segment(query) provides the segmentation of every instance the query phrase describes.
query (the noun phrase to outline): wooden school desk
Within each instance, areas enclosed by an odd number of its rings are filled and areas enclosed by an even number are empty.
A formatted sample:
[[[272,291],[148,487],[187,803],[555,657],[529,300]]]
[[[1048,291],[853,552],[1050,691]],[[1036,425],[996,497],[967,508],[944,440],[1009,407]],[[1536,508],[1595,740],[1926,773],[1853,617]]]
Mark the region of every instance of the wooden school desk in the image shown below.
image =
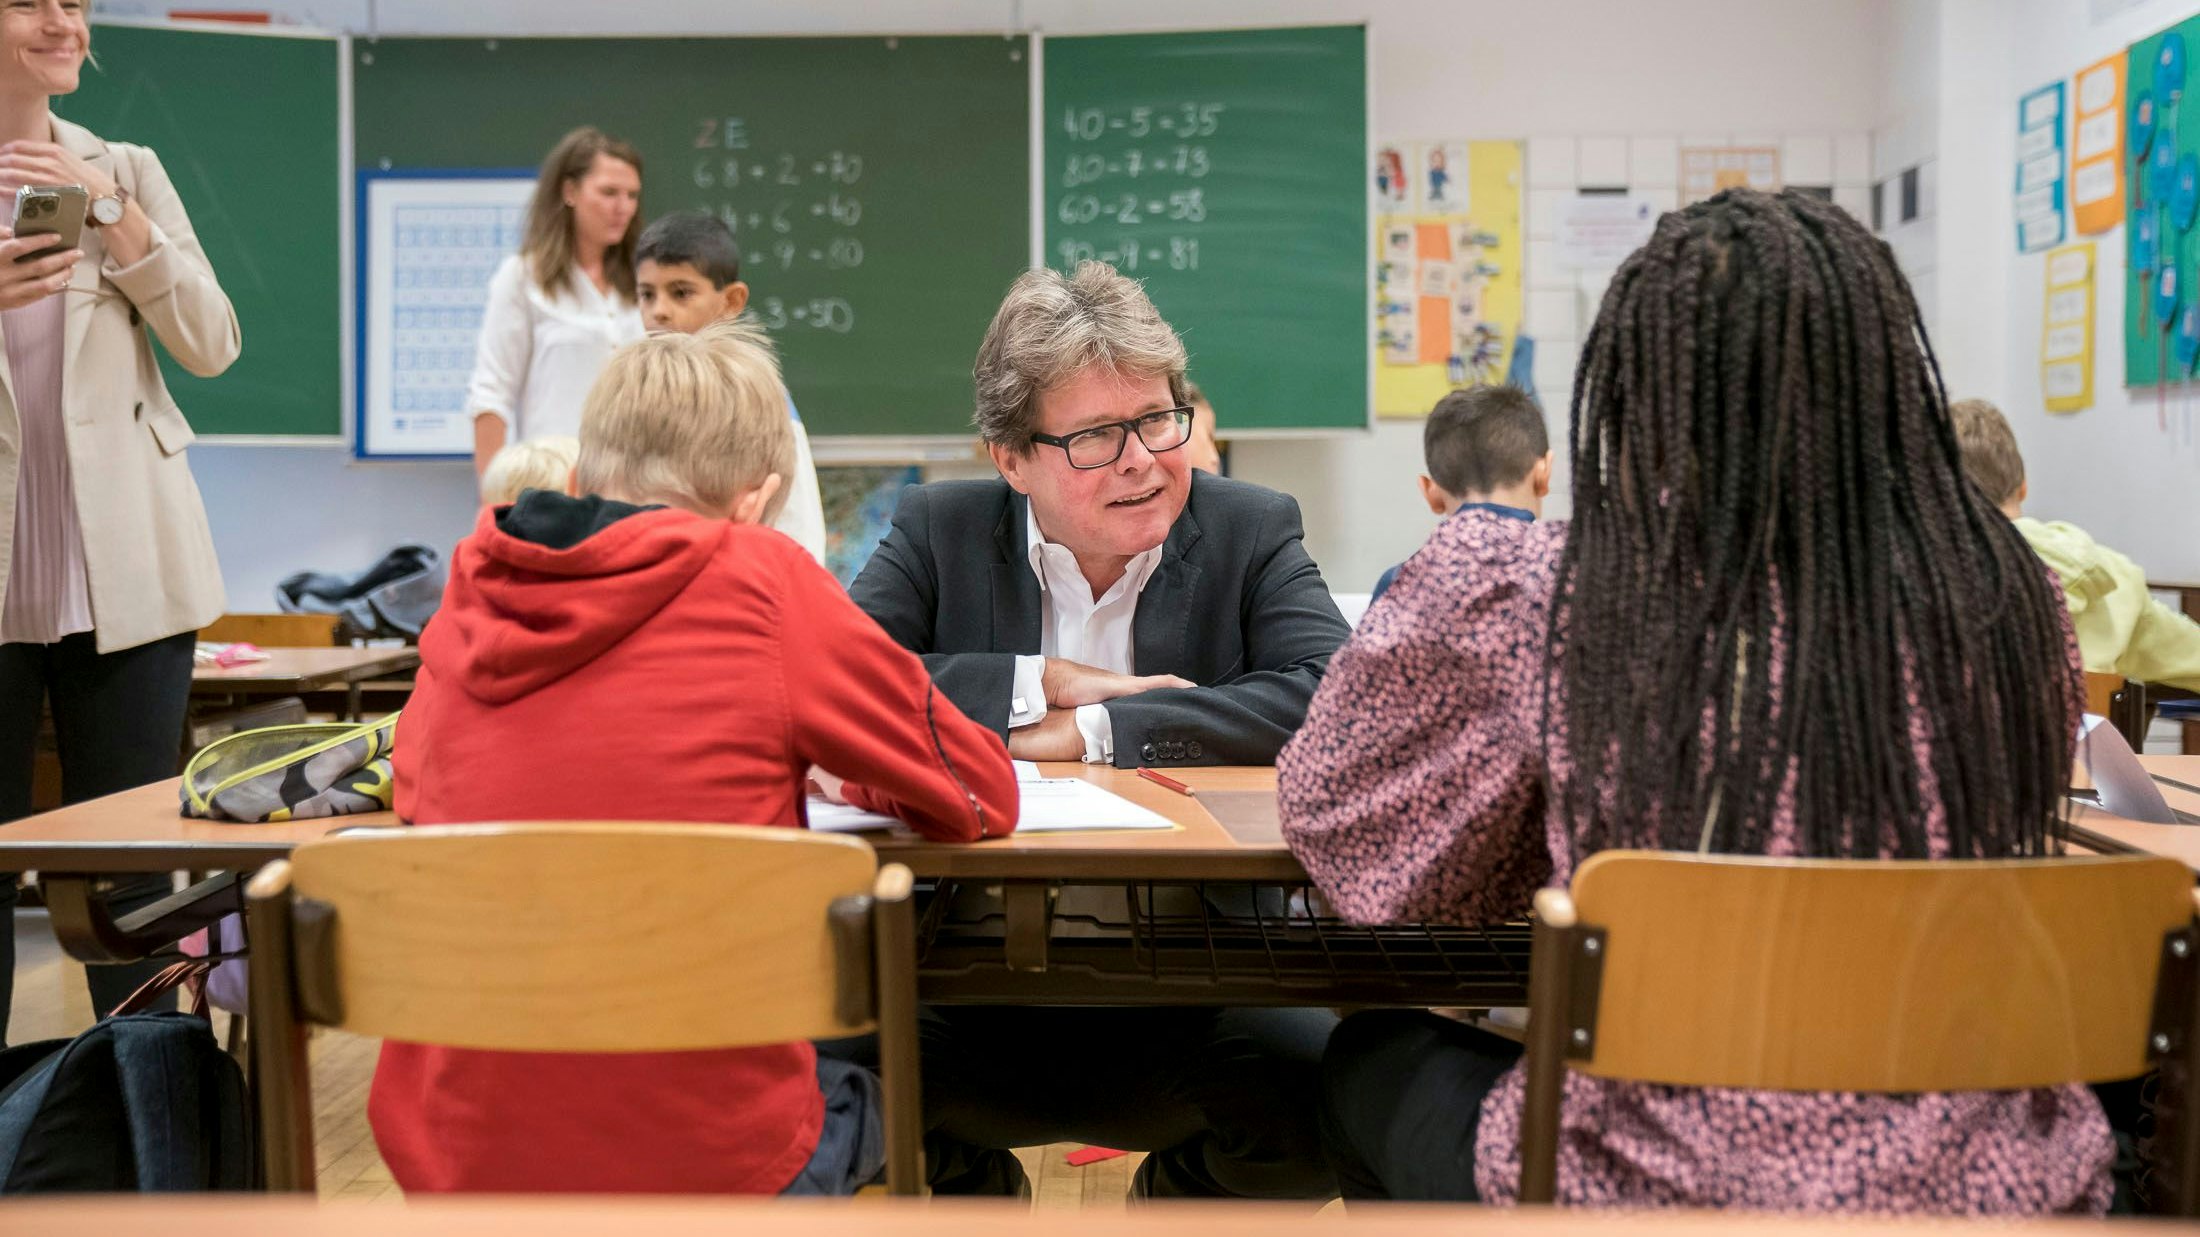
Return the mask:
[[[321,647],[283,647],[263,649],[268,659],[225,667],[196,665],[191,690],[194,698],[299,695],[342,687],[347,693],[347,719],[358,718],[362,683],[411,672],[419,666],[419,649],[410,646],[383,648]]]
[[[2125,820],[2088,806],[2076,805],[2072,814],[2072,839],[2087,849],[2102,853],[2148,853],[2177,858],[2200,872],[2200,826],[2183,824],[2161,825]],[[2200,755],[2156,755],[2139,757],[2140,765],[2153,775],[2171,808],[2200,816],[2200,790],[2188,790],[2161,781],[2165,779],[2200,788]]]
[[[1123,770],[1067,763],[1044,766],[1049,776],[1089,779],[1175,822],[1169,830],[1022,835],[971,844],[933,843],[895,834],[868,835],[878,855],[939,883],[919,929],[920,993],[929,1001],[983,1003],[1485,1006],[1525,1002],[1529,935],[1524,925],[1483,930],[1425,926],[1355,928],[1313,911],[1303,869],[1277,836],[1272,768],[1172,769],[1197,795],[1179,795]],[[37,870],[63,947],[86,962],[135,959],[237,908],[244,878],[300,843],[341,828],[395,824],[392,814],[378,814],[274,825],[222,824],[181,818],[173,779],[0,826],[0,870]],[[101,874],[210,870],[218,874],[161,903],[115,920],[91,894]]]
[[[895,1237],[1022,1237],[1040,1227],[1029,1203],[963,1200],[833,1200],[585,1198],[424,1198],[398,1203],[329,1203],[293,1196],[148,1196],[12,1201],[5,1212],[21,1231],[52,1237],[105,1237],[113,1233],[158,1232],[167,1237],[588,1237],[619,1232],[659,1237],[833,1237],[850,1232]],[[1287,1237],[1303,1233],[1406,1237],[1434,1233],[1502,1237],[1753,1237],[1948,1237],[1950,1221],[1589,1211],[1394,1204],[1317,1211],[1303,1204],[1160,1202],[1132,1208],[1045,1213],[1043,1229],[1070,1237]],[[2129,1221],[2055,1219],[1993,1226],[1995,1234],[2083,1237],[2130,1231]]]

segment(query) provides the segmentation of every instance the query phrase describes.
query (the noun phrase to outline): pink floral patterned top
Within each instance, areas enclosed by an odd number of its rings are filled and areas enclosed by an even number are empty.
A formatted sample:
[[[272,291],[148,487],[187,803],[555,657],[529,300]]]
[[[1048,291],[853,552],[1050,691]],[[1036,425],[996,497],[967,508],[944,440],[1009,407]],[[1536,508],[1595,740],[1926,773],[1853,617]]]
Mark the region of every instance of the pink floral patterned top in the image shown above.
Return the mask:
[[[1277,760],[1284,836],[1327,898],[1349,920],[1491,924],[1524,915],[1538,887],[1565,884],[1578,859],[1568,824],[1547,808],[1544,729],[1565,721],[1545,718],[1541,677],[1555,572],[1566,533],[1562,523],[1527,524],[1467,512],[1444,522],[1331,662],[1302,729]],[[1568,1075],[1559,1158],[1559,1198],[1572,1205],[1725,1207],[1792,1211],[2004,1215],[2107,1210],[2113,1141],[2103,1112],[2087,1088],[1901,1096],[1756,1092],[1619,1083]],[[1485,1202],[1516,1200],[1523,1077],[1516,1067],[1484,1102],[1473,1155],[1476,1187]],[[1564,733],[1552,733],[1549,781],[1565,786]],[[1913,721],[1913,741],[1928,746],[1933,736]]]

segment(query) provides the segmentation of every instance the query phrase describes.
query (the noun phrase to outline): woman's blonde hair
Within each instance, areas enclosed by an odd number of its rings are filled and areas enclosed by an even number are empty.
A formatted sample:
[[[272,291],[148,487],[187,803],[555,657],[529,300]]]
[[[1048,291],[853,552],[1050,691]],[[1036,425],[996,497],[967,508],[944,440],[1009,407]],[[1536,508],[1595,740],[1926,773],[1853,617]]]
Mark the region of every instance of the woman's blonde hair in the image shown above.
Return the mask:
[[[569,132],[551,151],[542,165],[527,214],[521,252],[539,286],[548,294],[556,295],[571,276],[575,261],[572,210],[564,200],[564,188],[584,178],[600,154],[631,165],[639,177],[644,165],[636,148],[589,125]],[[605,253],[604,275],[629,303],[636,299],[635,253],[641,228],[640,211],[636,212],[620,242]]]
[[[492,457],[479,480],[483,505],[497,506],[514,502],[524,489],[537,489],[565,493],[571,484],[579,453],[579,440],[569,436],[553,436],[508,444]]]
[[[739,496],[777,473],[782,483],[760,518],[769,524],[785,501],[795,455],[788,400],[773,347],[761,328],[744,318],[718,321],[693,335],[660,334],[626,345],[613,355],[586,398],[582,414],[578,479],[580,491],[645,503],[662,503],[713,517],[724,517]]]

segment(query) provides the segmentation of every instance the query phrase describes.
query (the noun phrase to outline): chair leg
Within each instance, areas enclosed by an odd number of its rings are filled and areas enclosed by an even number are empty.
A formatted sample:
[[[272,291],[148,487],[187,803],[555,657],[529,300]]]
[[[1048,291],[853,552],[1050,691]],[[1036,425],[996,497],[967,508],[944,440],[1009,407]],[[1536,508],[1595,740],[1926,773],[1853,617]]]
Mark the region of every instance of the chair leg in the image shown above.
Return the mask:
[[[881,870],[875,889],[873,916],[877,995],[876,1016],[886,1137],[888,1194],[918,1197],[926,1193],[915,970],[915,919],[911,876],[904,866],[892,863]]]
[[[1555,1201],[1559,1134],[1566,1065],[1566,1033],[1575,929],[1568,904],[1567,923],[1553,923],[1550,918],[1537,918],[1531,960],[1529,1025],[1526,1033],[1525,1088],[1520,1147],[1522,1162],[1519,1201],[1524,1204],[1547,1204]]]
[[[248,891],[247,911],[250,939],[248,998],[253,1024],[250,1042],[266,1190],[273,1192],[312,1193],[317,1189],[306,1029],[296,1012],[291,913],[293,903],[287,863],[278,862],[256,876]]]

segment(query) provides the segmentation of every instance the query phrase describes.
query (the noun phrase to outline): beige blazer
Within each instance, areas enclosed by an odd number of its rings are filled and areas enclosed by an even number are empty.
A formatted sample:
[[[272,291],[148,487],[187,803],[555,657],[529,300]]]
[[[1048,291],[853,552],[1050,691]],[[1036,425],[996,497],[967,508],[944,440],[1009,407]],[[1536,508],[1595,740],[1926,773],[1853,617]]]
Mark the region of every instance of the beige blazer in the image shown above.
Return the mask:
[[[153,222],[153,247],[144,260],[120,269],[105,255],[98,230],[86,227],[64,317],[63,412],[73,487],[83,539],[97,649],[112,652],[205,626],[224,610],[224,593],[203,504],[184,454],[195,435],[165,386],[147,328],[188,372],[209,378],[221,374],[239,355],[242,336],[232,308],[198,242],[177,192],[156,155],[145,147],[103,141],[85,129],[54,117],[57,142],[118,180]],[[4,602],[11,558],[21,433],[8,368],[0,352],[0,602]]]

